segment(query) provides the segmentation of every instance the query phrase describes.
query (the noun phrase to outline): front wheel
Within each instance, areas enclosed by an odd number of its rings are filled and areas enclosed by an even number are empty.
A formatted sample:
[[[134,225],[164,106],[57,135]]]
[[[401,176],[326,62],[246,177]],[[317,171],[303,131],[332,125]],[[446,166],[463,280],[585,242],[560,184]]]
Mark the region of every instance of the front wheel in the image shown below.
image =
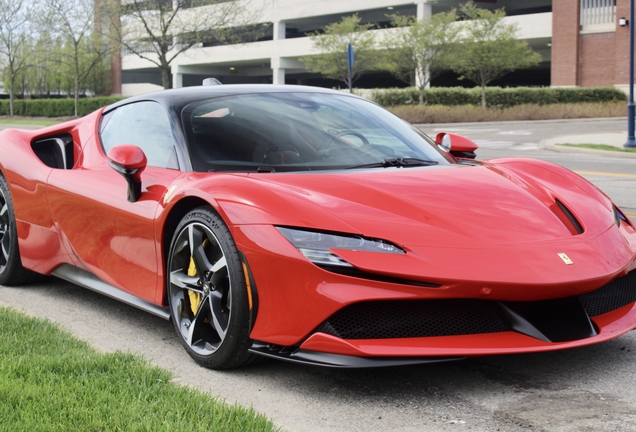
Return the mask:
[[[242,262],[228,228],[210,207],[201,207],[186,214],[178,226],[172,240],[168,262],[168,298],[171,317],[180,340],[191,357],[202,366],[214,369],[225,369],[247,365],[255,360],[255,356],[247,351],[251,344],[250,333],[248,296]]]

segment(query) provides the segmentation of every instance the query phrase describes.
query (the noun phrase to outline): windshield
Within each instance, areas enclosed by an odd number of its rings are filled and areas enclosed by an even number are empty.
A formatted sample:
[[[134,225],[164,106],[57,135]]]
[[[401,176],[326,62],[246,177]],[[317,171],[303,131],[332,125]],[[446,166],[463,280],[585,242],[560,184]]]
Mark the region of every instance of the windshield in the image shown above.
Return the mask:
[[[406,167],[448,164],[450,159],[430,139],[396,116],[368,101],[345,95],[296,92],[298,93],[271,93],[240,95],[210,99],[193,103],[184,108],[182,115],[194,171],[282,172],[365,168]]]

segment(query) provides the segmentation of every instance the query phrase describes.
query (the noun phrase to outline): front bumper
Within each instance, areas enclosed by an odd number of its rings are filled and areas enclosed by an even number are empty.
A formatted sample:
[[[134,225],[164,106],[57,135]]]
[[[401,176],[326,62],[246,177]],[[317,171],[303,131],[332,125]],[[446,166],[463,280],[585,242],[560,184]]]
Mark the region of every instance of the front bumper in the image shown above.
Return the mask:
[[[627,275],[618,279],[595,291],[564,301],[552,302],[556,307],[565,306],[560,314],[546,315],[536,311],[547,303],[542,301],[532,314],[526,313],[511,317],[498,301],[491,311],[482,303],[472,318],[460,323],[436,321],[417,325],[410,317],[400,320],[397,316],[391,325],[357,327],[351,313],[341,311],[326,321],[299,346],[287,347],[258,343],[253,347],[252,352],[288,361],[331,367],[354,368],[421,364],[457,360],[467,357],[552,351],[584,346],[608,341],[636,328],[636,270]],[[346,332],[343,336],[352,336],[358,330],[357,336],[370,336],[376,331],[386,336],[412,333],[421,329],[439,334],[434,336],[347,339],[333,333]],[[586,328],[584,320],[570,320],[573,310],[567,310],[567,303],[572,309],[579,305],[590,326]],[[488,318],[486,323],[476,320],[477,315]],[[471,326],[476,325],[481,327],[473,327],[474,331],[486,330],[482,333],[471,333]],[[438,335],[452,332],[469,332],[465,334]],[[501,326],[509,326],[505,331],[487,331],[501,330]],[[460,308],[458,313],[463,314],[467,311]],[[553,338],[565,340],[550,340],[546,334]]]
[[[256,341],[252,352],[293,361],[331,366],[354,367],[420,363],[473,356],[549,351],[599,343],[616,337],[636,327],[636,276],[634,256],[625,250],[612,274],[591,272],[588,265],[583,273],[597,276],[547,286],[500,281],[486,285],[502,295],[489,295],[482,280],[443,280],[431,278],[432,286],[419,286],[366,279],[329,272],[310,263],[271,226],[236,226],[233,234],[253,273],[259,298],[259,308],[251,336]],[[391,311],[398,304],[408,305],[408,311]],[[538,295],[538,291],[549,292],[549,296]],[[326,356],[350,356],[346,359]],[[521,274],[517,279],[527,282]]]

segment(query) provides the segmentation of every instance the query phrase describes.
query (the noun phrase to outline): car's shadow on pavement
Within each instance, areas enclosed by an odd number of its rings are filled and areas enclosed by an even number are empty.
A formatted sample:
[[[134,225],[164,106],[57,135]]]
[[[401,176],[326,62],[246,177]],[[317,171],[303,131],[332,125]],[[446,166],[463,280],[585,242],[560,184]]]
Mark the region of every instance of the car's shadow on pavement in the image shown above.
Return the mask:
[[[258,375],[274,383],[284,382],[288,391],[313,394],[318,398],[330,400],[334,405],[343,404],[388,407],[405,415],[413,415],[423,410],[431,415],[441,414],[442,419],[454,424],[487,416],[504,430],[530,429],[535,430],[636,430],[636,409],[633,403],[634,362],[636,351],[636,333],[632,332],[620,338],[603,344],[563,351],[531,354],[492,356],[453,362],[371,369],[329,369],[270,361],[245,371],[249,375]],[[489,425],[483,424],[483,430],[491,430]]]

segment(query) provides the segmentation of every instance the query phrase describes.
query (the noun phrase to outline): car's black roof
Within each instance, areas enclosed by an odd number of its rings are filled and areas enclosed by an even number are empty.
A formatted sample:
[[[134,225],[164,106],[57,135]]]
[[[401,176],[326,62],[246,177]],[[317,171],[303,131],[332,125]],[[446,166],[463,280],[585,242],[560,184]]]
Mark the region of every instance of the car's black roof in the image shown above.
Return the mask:
[[[244,94],[263,93],[304,92],[346,95],[341,91],[317,87],[290,85],[250,84],[236,84],[234,85],[212,85],[188,87],[158,91],[128,98],[109,106],[105,111],[106,112],[116,108],[120,106],[139,101],[156,101],[177,108],[186,105],[190,102],[209,98]]]

